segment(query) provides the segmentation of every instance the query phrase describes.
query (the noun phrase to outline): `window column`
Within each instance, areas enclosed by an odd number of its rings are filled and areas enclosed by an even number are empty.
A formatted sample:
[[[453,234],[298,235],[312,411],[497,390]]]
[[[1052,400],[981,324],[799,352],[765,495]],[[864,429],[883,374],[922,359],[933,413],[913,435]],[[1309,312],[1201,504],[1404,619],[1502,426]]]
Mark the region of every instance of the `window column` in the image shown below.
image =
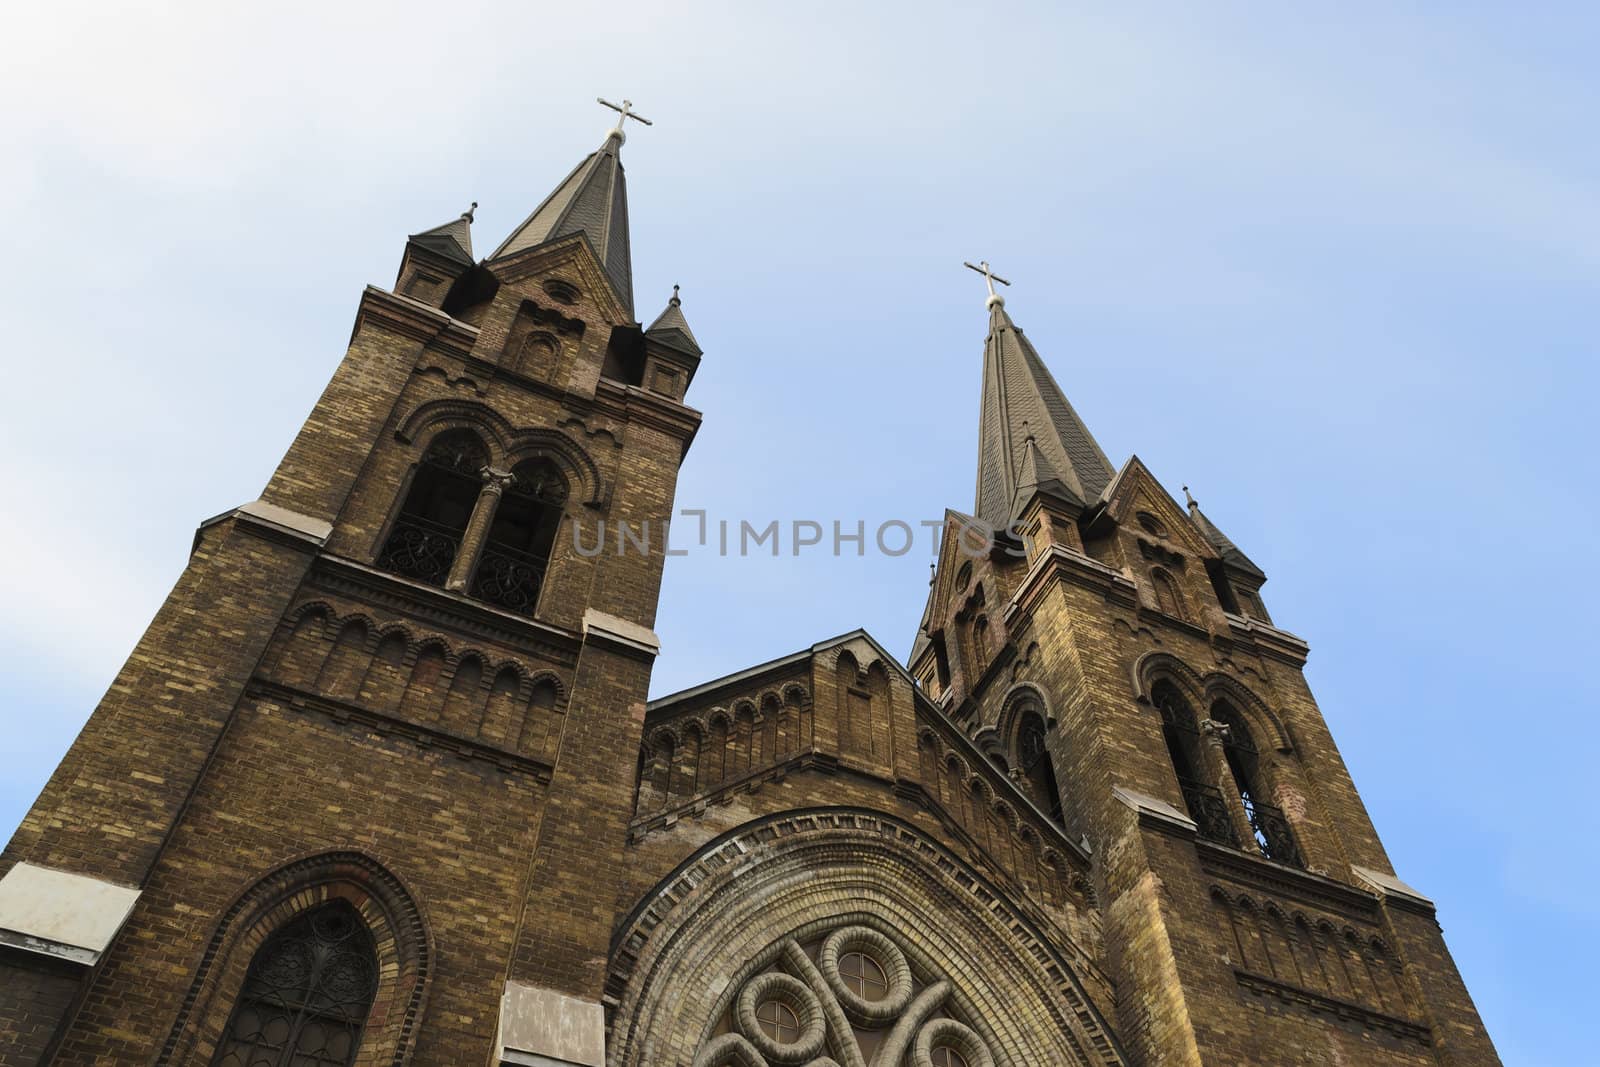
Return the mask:
[[[481,472],[483,487],[476,501],[458,552],[445,586],[450,591],[465,592],[468,582],[480,555],[503,494],[514,478],[511,472],[485,466]]]
[[[1229,739],[1230,724],[1206,717],[1199,725],[1206,742],[1206,759],[1211,778],[1216,783],[1228,810],[1230,821],[1234,828],[1237,842],[1255,843],[1255,832],[1243,804],[1241,791],[1228,760],[1226,749]]]

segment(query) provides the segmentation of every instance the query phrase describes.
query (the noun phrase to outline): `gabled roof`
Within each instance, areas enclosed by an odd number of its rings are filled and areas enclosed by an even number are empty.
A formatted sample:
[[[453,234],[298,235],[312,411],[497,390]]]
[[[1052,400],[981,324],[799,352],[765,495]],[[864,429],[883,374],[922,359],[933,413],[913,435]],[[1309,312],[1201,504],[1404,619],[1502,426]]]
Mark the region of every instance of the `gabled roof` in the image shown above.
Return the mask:
[[[984,358],[976,503],[977,517],[996,528],[1005,528],[1015,516],[1019,491],[1032,486],[1046,488],[1081,506],[1097,499],[1113,476],[1113,470],[1103,451],[1068,401],[1035,349],[1005,311],[1003,299],[992,298]]]
[[[409,241],[468,266],[474,265],[471,237],[472,210],[468,210],[457,218],[439,226],[410,236]]]
[[[679,287],[674,285],[673,294],[664,310],[645,330],[646,336],[668,346],[695,356],[700,356],[702,352],[682,312]]]
[[[621,133],[613,128],[599,149],[589,154],[519,227],[497,248],[490,259],[497,259],[580,231],[587,236],[615,290],[631,317],[633,302],[628,213],[624,169],[620,161]]]
[[[649,701],[646,712],[653,713],[660,709],[775,670],[802,662],[821,652],[839,645],[861,640],[871,646],[891,670],[914,688],[916,684],[904,666],[865,630],[859,628],[830,639],[821,641],[805,649]]]

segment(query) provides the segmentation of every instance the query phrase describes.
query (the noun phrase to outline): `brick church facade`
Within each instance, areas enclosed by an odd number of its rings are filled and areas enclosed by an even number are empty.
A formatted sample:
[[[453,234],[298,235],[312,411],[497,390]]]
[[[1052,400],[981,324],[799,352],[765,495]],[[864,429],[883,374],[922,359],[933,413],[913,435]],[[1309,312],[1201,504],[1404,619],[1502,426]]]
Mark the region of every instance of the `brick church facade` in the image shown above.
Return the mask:
[[[347,354],[259,499],[200,525],[186,570],[2,855],[0,876],[0,1065],[581,1065],[591,1067],[1481,1066],[1500,1062],[1444,943],[1431,901],[1397,878],[1302,674],[1309,647],[1267,615],[1261,570],[1191,501],[1181,507],[1136,457],[1114,468],[1005,307],[990,295],[974,511],[948,511],[940,558],[906,665],[861,630],[649,702],[662,551],[582,551],[596,529],[660,524],[702,416],[684,401],[702,356],[676,295],[648,327],[636,320],[620,124],[487,259],[473,255],[471,214],[408,239],[394,288],[364,290]]]

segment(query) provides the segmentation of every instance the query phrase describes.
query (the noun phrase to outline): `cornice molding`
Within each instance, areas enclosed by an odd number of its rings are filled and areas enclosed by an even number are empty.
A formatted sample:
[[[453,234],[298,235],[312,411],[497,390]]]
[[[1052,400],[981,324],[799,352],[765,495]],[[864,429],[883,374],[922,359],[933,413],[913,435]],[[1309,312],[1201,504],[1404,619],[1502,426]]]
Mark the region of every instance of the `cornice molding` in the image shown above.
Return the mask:
[[[1196,842],[1202,867],[1207,873],[1300,902],[1331,908],[1350,917],[1371,923],[1377,919],[1379,899],[1377,894],[1326,876],[1290,867],[1223,845],[1201,839]]]
[[[1264,656],[1302,668],[1309,657],[1309,645],[1305,640],[1290,632],[1252,618],[1224,612],[1233,637],[1239,644],[1249,648]]]
[[[1055,579],[1103,593],[1108,602],[1135,609],[1139,603],[1135,583],[1124,574],[1081,553],[1053,544],[1030,567],[1021,585],[1004,608],[1002,616],[1009,630],[1016,628],[1012,622],[1017,615],[1031,612]]]
[[[421,342],[441,341],[469,349],[476,340],[479,332],[478,328],[453,318],[441,310],[417,300],[369,285],[364,288],[358,308],[353,338],[368,321]]]
[[[459,594],[401,577],[342,557],[324,554],[316,561],[311,583],[330,592],[353,596],[433,624],[493,640],[546,658],[569,667],[575,664],[582,639],[578,633],[497,609]]]

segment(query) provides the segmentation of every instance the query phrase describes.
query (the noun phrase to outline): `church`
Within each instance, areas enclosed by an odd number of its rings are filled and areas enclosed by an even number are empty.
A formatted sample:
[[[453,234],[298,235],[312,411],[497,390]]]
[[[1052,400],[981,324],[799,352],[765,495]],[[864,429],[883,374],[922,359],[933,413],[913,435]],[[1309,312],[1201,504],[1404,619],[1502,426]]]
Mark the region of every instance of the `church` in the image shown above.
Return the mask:
[[[678,472],[703,417],[687,400],[703,355],[676,292],[645,326],[635,309],[623,151],[626,101],[612,130],[485,259],[474,253],[473,212],[408,238],[393,286],[362,291],[347,352],[259,498],[199,524],[185,570],[0,858],[0,1065],[703,1067],[1267,1067],[1489,1065],[1500,1061],[1446,946],[1430,899],[1397,877],[1302,673],[1309,645],[1268,614],[1262,570],[1191,497],[1181,504],[1136,457],[1113,464],[989,281],[974,501],[948,511],[926,604],[906,604],[908,663],[861,629],[649,701],[663,551],[588,551],[597,531],[657,526],[671,518]]]

